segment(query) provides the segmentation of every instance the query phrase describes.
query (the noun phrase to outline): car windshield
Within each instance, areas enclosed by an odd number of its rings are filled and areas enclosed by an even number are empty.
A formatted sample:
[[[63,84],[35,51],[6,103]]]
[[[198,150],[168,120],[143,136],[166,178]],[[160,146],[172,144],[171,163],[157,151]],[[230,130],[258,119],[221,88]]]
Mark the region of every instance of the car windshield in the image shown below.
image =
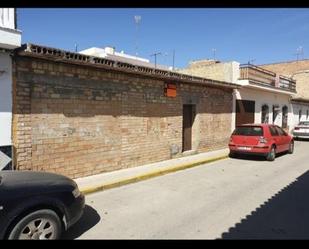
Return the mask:
[[[238,128],[237,126],[232,135],[236,135],[249,136],[263,136],[263,131],[262,127],[258,126],[239,126]]]
[[[309,126],[309,121],[303,121],[298,124],[301,125]]]

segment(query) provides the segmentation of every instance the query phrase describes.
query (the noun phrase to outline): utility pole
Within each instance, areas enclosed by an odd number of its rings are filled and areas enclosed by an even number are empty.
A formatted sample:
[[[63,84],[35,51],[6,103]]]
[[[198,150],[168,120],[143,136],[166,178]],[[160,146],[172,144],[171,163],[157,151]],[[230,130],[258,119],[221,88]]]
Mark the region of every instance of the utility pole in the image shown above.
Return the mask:
[[[156,67],[157,61],[156,57],[157,59],[157,55],[161,55],[161,52],[157,52],[152,54],[149,56],[154,56],[155,60],[155,69]]]

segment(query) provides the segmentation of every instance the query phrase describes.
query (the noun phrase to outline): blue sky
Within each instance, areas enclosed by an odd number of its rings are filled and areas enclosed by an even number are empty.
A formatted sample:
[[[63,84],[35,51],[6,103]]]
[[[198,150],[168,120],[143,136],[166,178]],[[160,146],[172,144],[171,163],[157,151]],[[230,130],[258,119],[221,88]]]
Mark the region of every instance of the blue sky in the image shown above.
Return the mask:
[[[59,48],[71,51],[75,51],[75,44],[78,44],[78,51],[94,46],[98,47],[113,46],[119,51],[123,50],[128,54],[134,55],[136,51],[136,43],[138,55],[153,61],[154,57],[150,55],[157,51],[163,54],[157,56],[157,63],[168,65],[172,65],[173,59],[173,50],[175,50],[175,67],[181,68],[187,66],[188,61],[215,57],[212,49],[216,49],[215,58],[224,61],[235,60],[246,64],[250,59],[255,64],[260,64],[290,60],[295,60],[297,50],[301,45],[303,49],[303,58],[308,58],[309,50],[309,9],[283,8],[272,9],[264,8],[259,9],[233,8],[220,9],[210,8],[189,9],[179,8],[169,8],[165,9],[155,8],[133,8],[123,9],[119,8],[93,9],[89,8],[59,9],[19,8],[17,12],[17,19],[18,29],[22,30],[22,43],[29,42]],[[137,30],[134,20],[134,15],[141,16],[141,21]]]

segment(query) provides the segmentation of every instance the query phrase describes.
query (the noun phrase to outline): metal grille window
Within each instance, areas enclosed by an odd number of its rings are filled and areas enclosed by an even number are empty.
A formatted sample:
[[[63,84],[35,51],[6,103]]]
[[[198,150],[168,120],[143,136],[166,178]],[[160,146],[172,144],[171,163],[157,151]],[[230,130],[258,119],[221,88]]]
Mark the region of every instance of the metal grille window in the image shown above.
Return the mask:
[[[275,124],[277,116],[278,116],[279,112],[279,106],[277,105],[273,105],[273,124]]]
[[[288,108],[289,107],[285,106],[283,107],[282,108],[282,128],[287,128],[288,120]]]
[[[263,105],[262,108],[262,112],[261,123],[269,123],[269,109],[268,105]]]

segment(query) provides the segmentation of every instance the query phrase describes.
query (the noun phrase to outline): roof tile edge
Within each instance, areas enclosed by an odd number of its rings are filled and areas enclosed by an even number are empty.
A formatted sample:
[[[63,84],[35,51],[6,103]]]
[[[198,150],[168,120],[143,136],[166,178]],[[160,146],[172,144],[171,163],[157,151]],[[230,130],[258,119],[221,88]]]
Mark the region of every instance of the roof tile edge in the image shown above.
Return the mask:
[[[18,55],[25,56],[30,56],[44,58],[49,59],[53,58],[58,61],[62,61],[68,63],[78,64],[81,63],[85,65],[93,66],[94,65],[99,66],[103,66],[113,70],[122,71],[128,73],[141,74],[145,75],[171,79],[183,81],[192,81],[192,83],[202,83],[210,85],[223,87],[228,88],[241,88],[241,86],[235,83],[222,81],[184,74],[167,70],[157,69],[149,67],[139,66],[133,64],[121,62],[104,58],[98,57],[67,51],[60,49],[44,46],[39,45],[31,43],[26,43],[20,47],[15,50]]]

